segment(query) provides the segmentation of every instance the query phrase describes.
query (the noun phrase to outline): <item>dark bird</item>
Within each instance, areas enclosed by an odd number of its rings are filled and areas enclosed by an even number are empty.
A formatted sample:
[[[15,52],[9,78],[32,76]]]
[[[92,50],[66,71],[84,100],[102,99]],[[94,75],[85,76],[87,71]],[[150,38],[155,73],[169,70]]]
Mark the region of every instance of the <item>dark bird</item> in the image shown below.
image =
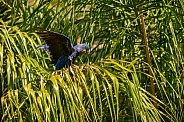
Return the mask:
[[[62,34],[55,32],[50,31],[46,31],[40,30],[42,31],[36,32],[39,36],[41,36],[44,41],[45,39],[46,44],[38,47],[38,48],[46,50],[49,54],[52,61],[51,63],[55,65],[56,66],[56,70],[62,69],[63,67],[67,67],[71,65],[71,64],[78,55],[83,52],[87,52],[90,48],[89,45],[85,44],[78,44],[74,46],[71,44],[70,39],[66,36]]]

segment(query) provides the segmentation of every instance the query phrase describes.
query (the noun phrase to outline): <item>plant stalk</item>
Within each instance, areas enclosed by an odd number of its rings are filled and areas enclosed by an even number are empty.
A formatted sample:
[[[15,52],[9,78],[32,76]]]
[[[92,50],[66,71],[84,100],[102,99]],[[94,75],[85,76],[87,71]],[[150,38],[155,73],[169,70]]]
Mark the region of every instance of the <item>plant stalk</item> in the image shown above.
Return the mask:
[[[145,48],[144,48],[146,52],[146,57],[148,65],[149,63],[148,71],[150,76],[153,76],[151,69],[152,64],[151,61],[149,50],[148,46],[148,42],[146,30],[144,21],[143,14],[140,15],[141,21],[142,35],[144,44],[145,46]],[[154,81],[152,77],[148,77],[150,78],[151,87],[152,95],[156,97],[155,92],[155,90]],[[157,104],[155,99],[153,103],[156,108],[157,108]]]

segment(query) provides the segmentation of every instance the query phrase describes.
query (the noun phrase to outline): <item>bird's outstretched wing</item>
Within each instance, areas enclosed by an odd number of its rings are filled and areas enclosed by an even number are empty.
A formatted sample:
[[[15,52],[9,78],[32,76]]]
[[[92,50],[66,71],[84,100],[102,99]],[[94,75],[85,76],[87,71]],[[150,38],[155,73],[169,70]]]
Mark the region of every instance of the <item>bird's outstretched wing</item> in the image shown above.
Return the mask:
[[[40,36],[41,36],[44,41],[45,39],[45,41],[47,44],[49,48],[49,50],[51,57],[53,63],[56,63],[60,57],[64,55],[67,56],[71,55],[74,50],[72,44],[70,43],[70,39],[67,37],[65,35],[50,31],[40,30],[40,28],[38,32],[35,32]]]

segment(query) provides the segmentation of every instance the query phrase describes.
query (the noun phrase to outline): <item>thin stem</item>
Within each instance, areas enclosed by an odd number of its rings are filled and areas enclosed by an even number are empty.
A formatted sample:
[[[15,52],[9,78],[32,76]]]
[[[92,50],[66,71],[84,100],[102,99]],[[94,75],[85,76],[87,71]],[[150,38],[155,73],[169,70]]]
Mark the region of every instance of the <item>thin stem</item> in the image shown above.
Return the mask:
[[[143,15],[143,14],[140,15],[141,21],[142,34],[144,45],[145,43],[145,48],[144,48],[146,52],[147,63],[148,63],[150,67],[148,67],[149,75],[152,76],[153,76],[151,69],[152,64],[151,61],[150,55],[148,47],[148,42],[147,35],[146,31],[145,26]],[[150,78],[151,87],[152,95],[156,97],[155,94],[155,90],[154,81],[152,77],[148,77]],[[154,101],[153,103],[156,108],[157,108],[157,104],[155,100]]]
[[[148,63],[150,67],[148,67],[148,71],[150,76],[153,76],[151,69],[152,64],[151,61],[150,55],[148,47],[148,42],[146,30],[144,21],[143,14],[140,15],[141,21],[141,23],[139,19],[137,19],[139,25],[139,29],[142,30],[142,39],[145,46],[144,50],[145,48],[147,63]],[[154,81],[152,77],[148,77],[150,78],[151,88],[152,95],[156,97],[155,92],[155,90]],[[136,5],[135,1],[133,1],[134,13],[135,11],[136,17],[139,17],[139,13],[137,8]],[[157,108],[157,104],[155,99],[153,103],[155,107],[156,108]]]

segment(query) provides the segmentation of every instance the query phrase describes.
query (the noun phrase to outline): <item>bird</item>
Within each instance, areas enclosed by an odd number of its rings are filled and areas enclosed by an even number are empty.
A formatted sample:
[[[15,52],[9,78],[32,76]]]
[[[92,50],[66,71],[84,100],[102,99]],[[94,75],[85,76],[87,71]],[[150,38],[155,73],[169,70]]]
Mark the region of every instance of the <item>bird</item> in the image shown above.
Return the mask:
[[[51,59],[51,64],[54,64],[56,68],[56,70],[59,70],[65,67],[67,68],[68,67],[72,64],[75,58],[80,54],[84,52],[87,53],[89,51],[90,47],[88,44],[78,44],[74,46],[71,43],[71,42],[70,38],[63,34],[56,32],[41,29],[40,28],[38,32],[35,32],[47,43],[44,45],[38,46],[39,49],[42,49],[47,51]]]

